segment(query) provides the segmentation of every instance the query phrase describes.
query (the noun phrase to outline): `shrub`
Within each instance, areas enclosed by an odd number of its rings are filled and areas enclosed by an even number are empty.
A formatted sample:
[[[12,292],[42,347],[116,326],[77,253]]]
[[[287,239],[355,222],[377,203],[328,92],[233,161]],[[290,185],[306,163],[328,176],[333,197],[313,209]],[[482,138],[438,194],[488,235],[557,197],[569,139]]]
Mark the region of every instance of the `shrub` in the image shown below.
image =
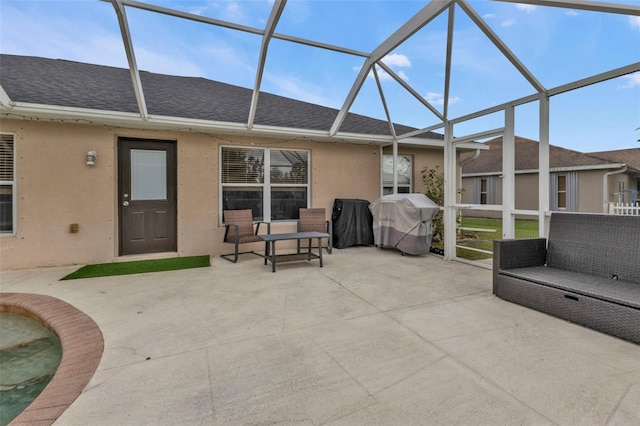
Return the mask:
[[[424,167],[421,172],[423,182],[427,189],[425,193],[426,196],[440,206],[444,206],[444,173],[440,171],[440,166],[436,165],[434,168]],[[440,210],[432,220],[433,241],[439,242],[443,241],[444,235],[444,229],[443,212]],[[456,219],[458,223],[462,220],[459,214]],[[463,190],[458,188],[457,194],[461,194]]]

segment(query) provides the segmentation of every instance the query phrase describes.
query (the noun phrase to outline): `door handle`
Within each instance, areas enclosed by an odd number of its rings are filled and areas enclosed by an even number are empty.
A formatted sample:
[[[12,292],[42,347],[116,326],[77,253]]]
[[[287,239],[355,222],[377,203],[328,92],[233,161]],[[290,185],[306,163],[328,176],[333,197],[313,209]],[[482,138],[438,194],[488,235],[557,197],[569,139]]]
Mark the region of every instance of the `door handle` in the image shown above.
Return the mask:
[[[122,206],[128,206],[129,204],[129,202],[128,201],[124,201],[122,204],[124,205]]]

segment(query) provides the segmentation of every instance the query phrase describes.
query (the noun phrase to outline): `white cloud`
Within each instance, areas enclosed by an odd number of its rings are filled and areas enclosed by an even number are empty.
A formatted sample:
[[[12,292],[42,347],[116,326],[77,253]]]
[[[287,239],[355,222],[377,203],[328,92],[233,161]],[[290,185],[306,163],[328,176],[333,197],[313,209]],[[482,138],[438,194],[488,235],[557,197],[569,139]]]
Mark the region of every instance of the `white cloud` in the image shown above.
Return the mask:
[[[326,92],[326,87],[320,87],[312,83],[307,82],[291,74],[287,75],[283,75],[270,73],[265,73],[265,78],[276,88],[275,93],[291,98],[319,105],[335,107],[339,105],[338,101],[327,98],[322,95]]]
[[[518,3],[516,6],[518,9],[527,13],[529,13],[535,11],[537,7],[535,5],[523,4]]]
[[[411,65],[406,56],[402,55],[394,55],[396,54],[387,56],[383,60],[387,66],[391,65],[389,62],[397,66],[401,66],[410,67]],[[381,82],[389,81],[393,81],[395,79],[390,75],[382,68],[380,66],[376,66],[376,70],[378,77]],[[409,78],[406,73],[402,70],[393,70],[401,79],[405,81],[409,81]],[[367,78],[375,78],[372,70],[368,73]],[[359,72],[361,68],[359,67],[353,67],[353,71]],[[390,62],[386,60],[389,56],[394,57]]]
[[[631,27],[640,31],[640,16],[629,16],[628,18]]]
[[[409,77],[403,72],[405,71],[400,70],[397,74],[401,79],[405,81],[409,81]]]
[[[630,89],[640,85],[640,72],[637,72],[632,74],[623,76],[621,78],[627,81],[623,84],[618,86],[618,89]]]
[[[206,6],[199,6],[197,7],[193,7],[188,10],[188,13],[195,14],[193,15],[203,16],[205,12],[210,8]]]
[[[393,79],[388,73],[379,67],[376,69],[378,77],[381,82],[388,81],[392,81]],[[374,78],[374,74],[372,69],[367,76],[369,78]]]
[[[497,17],[497,15],[493,13],[488,13],[483,15],[483,18],[488,19],[493,19]]]
[[[514,19],[507,19],[501,23],[501,27],[508,27],[513,26],[516,22],[516,20]]]
[[[443,105],[444,103],[444,96],[441,94],[434,92],[428,92],[426,96],[424,97],[427,101],[433,105]],[[454,97],[449,97],[449,105],[455,104],[459,102],[460,98],[456,96],[452,96]]]
[[[392,54],[384,57],[382,60],[385,64],[391,67],[395,66],[400,67],[411,67],[411,63],[409,59],[406,55],[398,54]]]
[[[580,13],[574,10],[567,10],[569,11],[565,11],[565,15],[570,16],[579,16],[580,14]]]
[[[235,21],[240,20],[244,20],[245,17],[244,12],[241,7],[237,2],[230,2],[228,3],[227,3],[225,8],[226,16],[230,19],[231,19]]]
[[[187,76],[199,76],[203,75],[203,70],[195,63],[189,61],[188,58],[181,58],[177,61],[175,56],[150,50],[146,48],[140,47],[136,49],[136,58],[138,63],[141,64],[140,68],[151,72],[170,75]]]

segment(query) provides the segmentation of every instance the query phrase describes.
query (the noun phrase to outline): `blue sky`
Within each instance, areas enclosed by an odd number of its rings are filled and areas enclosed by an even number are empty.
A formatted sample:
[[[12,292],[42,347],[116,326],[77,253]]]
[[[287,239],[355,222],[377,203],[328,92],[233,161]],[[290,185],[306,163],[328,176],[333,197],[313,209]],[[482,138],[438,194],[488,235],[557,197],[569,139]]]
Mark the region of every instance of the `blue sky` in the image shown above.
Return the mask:
[[[599,73],[640,61],[640,17],[636,17],[480,0],[468,0],[470,4],[546,88],[551,88]],[[126,68],[127,62],[113,5],[96,0],[0,0],[0,52],[72,60]],[[141,70],[177,75],[199,76],[249,88],[253,88],[261,36],[134,9],[126,8],[137,61]],[[552,144],[584,152],[640,147],[640,72],[553,97],[550,106],[551,114],[550,131]],[[289,0],[275,31],[280,33],[341,46],[368,53],[426,5],[426,1],[387,1]],[[450,119],[534,93],[533,89],[482,33],[460,8],[456,6],[449,111]],[[336,108],[340,108],[364,61],[362,57],[329,51],[274,39],[270,44],[261,89],[267,92]],[[390,53],[384,62],[442,112],[445,66],[447,13],[445,12]],[[148,0],[153,4],[262,29],[271,13],[272,0],[213,1],[184,0],[180,1]],[[437,123],[438,119],[383,71],[381,76],[384,95],[394,122],[421,128]],[[350,111],[383,119],[385,115],[375,81],[368,77]],[[537,103],[516,107],[516,134],[538,140]],[[456,126],[455,135],[460,136],[502,126],[503,115],[495,114]],[[616,2],[640,6],[640,0],[621,0]]]

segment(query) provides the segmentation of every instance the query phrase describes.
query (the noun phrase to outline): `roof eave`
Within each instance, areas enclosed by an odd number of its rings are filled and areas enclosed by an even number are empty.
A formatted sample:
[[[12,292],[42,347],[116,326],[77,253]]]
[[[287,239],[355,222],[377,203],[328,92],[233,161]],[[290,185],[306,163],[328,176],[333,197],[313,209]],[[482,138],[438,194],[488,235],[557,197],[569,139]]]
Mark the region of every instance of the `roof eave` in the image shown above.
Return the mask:
[[[640,171],[636,168],[623,163],[609,163],[607,164],[588,165],[576,166],[571,166],[553,167],[548,170],[551,172],[559,173],[563,172],[582,171],[600,170],[619,169],[626,166],[628,171],[634,172],[638,172]],[[461,177],[471,177],[494,176],[502,175],[501,171],[489,171],[487,172],[483,172],[463,173]],[[517,174],[533,174],[538,173],[538,169],[523,169],[514,171]]]
[[[137,113],[61,106],[18,102],[12,102],[10,106],[0,104],[0,115],[6,119],[43,120],[60,121],[78,124],[102,125],[140,129],[175,131],[188,131],[211,134],[238,134],[271,137],[288,137],[307,138],[320,141],[335,142],[345,142],[366,144],[385,145],[392,143],[394,138],[390,135],[382,135],[340,132],[335,135],[331,136],[328,131],[261,125],[256,124],[249,130],[246,123],[238,123],[177,117],[154,115],[150,114],[145,120]],[[444,147],[444,140],[420,138],[406,138],[401,143],[421,146],[434,147]],[[469,149],[482,149],[480,144],[470,144]]]

